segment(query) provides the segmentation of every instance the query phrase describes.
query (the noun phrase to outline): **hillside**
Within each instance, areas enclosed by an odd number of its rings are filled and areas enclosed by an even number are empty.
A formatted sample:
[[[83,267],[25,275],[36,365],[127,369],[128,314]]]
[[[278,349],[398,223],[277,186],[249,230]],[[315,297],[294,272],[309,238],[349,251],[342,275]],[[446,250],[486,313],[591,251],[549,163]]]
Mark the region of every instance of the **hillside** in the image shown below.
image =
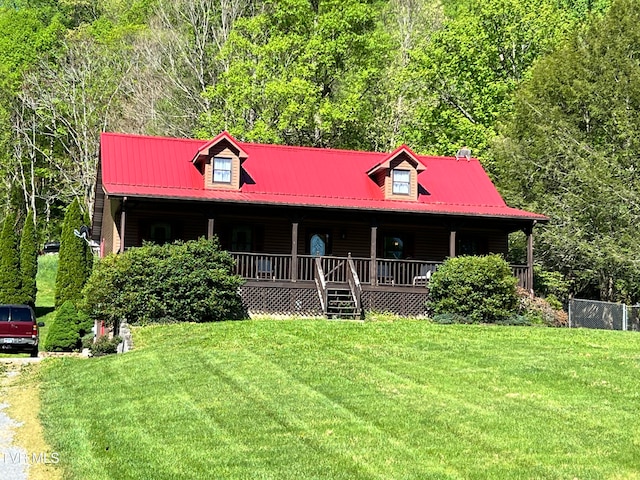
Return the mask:
[[[520,478],[635,478],[640,467],[637,408],[640,385],[640,357],[635,333],[522,327],[440,326],[424,321],[339,322],[291,320],[258,320],[250,321],[144,327],[134,330],[136,349],[128,354],[87,360],[65,359],[45,363],[42,373],[42,418],[48,438],[63,460],[67,479],[168,479],[325,478],[329,479]]]

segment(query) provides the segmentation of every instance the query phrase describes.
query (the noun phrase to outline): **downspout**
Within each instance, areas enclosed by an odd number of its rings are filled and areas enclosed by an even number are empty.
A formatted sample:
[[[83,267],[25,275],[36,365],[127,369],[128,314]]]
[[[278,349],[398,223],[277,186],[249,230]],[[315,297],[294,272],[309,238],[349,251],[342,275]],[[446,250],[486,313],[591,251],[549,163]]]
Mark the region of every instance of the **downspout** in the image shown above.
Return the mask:
[[[125,239],[126,217],[126,207],[127,197],[125,196],[122,200],[121,206],[120,229],[120,244],[119,253],[123,253],[125,249]]]

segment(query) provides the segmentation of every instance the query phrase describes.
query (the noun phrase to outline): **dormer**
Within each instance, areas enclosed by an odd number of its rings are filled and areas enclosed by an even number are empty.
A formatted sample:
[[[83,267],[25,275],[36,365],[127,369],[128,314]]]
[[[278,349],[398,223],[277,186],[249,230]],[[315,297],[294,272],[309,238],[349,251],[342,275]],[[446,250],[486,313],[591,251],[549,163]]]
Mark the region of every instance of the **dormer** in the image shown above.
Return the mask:
[[[237,142],[228,132],[224,131],[218,135],[199,149],[192,161],[203,175],[204,179],[204,189],[240,190],[240,186],[241,172],[242,164],[248,155],[244,152]]]
[[[418,197],[418,174],[426,169],[412,150],[404,144],[388,156],[386,159],[372,168],[367,173],[371,179],[375,181],[381,189],[385,199],[394,200],[417,201]]]

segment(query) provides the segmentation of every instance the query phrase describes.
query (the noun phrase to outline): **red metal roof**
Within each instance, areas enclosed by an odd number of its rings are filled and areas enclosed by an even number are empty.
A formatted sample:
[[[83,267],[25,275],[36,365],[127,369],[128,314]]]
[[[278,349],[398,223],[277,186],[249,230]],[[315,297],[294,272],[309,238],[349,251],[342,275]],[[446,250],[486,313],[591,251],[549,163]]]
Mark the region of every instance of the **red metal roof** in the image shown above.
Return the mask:
[[[242,165],[250,180],[242,184],[240,191],[204,189],[204,178],[192,161],[210,141],[143,136],[111,133],[103,133],[101,137],[101,167],[104,192],[112,196],[147,197],[304,206],[482,216],[496,216],[546,221],[547,217],[507,206],[477,159],[457,160],[453,157],[414,156],[427,169],[419,173],[418,179],[421,190],[418,201],[386,200],[377,183],[366,173],[391,157],[388,153],[368,152],[258,144],[233,141],[248,156]]]

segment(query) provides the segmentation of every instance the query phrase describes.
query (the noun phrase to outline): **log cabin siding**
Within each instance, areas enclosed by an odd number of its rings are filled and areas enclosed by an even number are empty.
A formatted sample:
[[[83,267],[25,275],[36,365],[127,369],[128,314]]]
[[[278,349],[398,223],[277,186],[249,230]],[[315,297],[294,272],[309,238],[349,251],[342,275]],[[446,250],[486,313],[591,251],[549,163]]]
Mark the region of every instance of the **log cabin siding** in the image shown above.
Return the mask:
[[[204,175],[205,188],[210,189],[225,189],[238,190],[240,186],[241,170],[241,163],[237,152],[235,152],[231,149],[222,145],[218,145],[210,151],[211,156],[205,164]],[[213,163],[215,157],[231,158],[231,182],[229,183],[213,182]]]
[[[102,219],[100,236],[101,236],[102,241],[101,249],[104,254],[114,253],[118,251],[120,244],[120,239],[115,220],[114,213],[118,207],[119,202],[111,199],[105,195],[104,200],[104,210]]]
[[[384,188],[385,198],[394,200],[413,201],[417,200],[418,196],[418,191],[417,172],[415,167],[407,160],[405,154],[390,162],[390,166],[385,176]],[[405,170],[409,172],[410,180],[410,190],[408,195],[402,194],[393,194],[393,169]]]

